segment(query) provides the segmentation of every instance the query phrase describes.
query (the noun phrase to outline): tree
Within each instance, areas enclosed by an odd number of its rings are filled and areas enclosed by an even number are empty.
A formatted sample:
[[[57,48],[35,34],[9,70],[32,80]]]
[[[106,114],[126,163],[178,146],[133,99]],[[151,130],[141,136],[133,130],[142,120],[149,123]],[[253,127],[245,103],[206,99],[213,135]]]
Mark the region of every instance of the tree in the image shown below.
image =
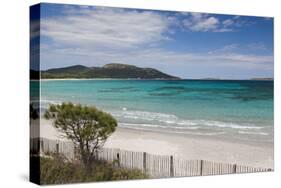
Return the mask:
[[[60,132],[68,139],[72,140],[79,149],[81,159],[86,168],[90,170],[92,165],[93,160],[96,152],[103,146],[106,140],[115,130],[117,126],[117,121],[109,114],[105,112],[101,111],[94,107],[86,106],[82,106],[79,104],[76,105],[71,103],[63,103],[60,105],[50,105],[49,109],[45,113],[45,118],[50,119],[54,119],[53,125]]]
[[[38,118],[39,118],[39,116],[36,110],[33,106],[33,104],[30,104],[30,118],[34,120]]]

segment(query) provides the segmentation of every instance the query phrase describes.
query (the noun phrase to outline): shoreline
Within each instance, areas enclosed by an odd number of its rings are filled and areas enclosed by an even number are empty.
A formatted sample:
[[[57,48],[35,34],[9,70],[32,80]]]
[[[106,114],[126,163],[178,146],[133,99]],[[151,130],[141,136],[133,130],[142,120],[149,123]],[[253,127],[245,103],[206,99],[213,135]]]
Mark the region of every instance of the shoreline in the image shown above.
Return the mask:
[[[40,81],[52,81],[67,80],[71,80],[69,81],[74,80],[139,80],[141,81],[146,80],[148,81],[153,80],[151,81],[158,80],[168,81],[181,80],[190,80],[188,79],[160,79],[162,78],[156,79],[146,79],[130,78],[52,78],[54,79],[50,78],[40,78]]]
[[[128,78],[41,78],[39,79],[29,79],[32,81],[50,81],[71,80],[69,81],[74,80],[149,80],[147,81],[154,80],[172,81],[189,81],[187,80],[196,81],[274,81],[274,79],[238,79],[208,79],[194,78],[190,78],[172,79],[146,79]]]
[[[242,140],[241,141],[214,137],[207,137],[196,135],[189,135],[170,133],[165,133],[153,131],[131,129],[129,128],[117,127],[116,131],[109,137],[104,146],[104,147],[115,148],[119,148],[125,150],[145,152],[161,155],[173,155],[180,158],[187,159],[195,159],[206,160],[216,162],[236,164],[255,167],[272,168],[273,170],[274,163],[273,165],[274,152],[273,150],[274,144],[270,143],[259,143],[251,142],[247,143]],[[59,134],[55,128],[51,125],[51,121],[43,119],[41,119],[40,133],[40,137],[57,140],[66,141],[66,139],[59,136]]]

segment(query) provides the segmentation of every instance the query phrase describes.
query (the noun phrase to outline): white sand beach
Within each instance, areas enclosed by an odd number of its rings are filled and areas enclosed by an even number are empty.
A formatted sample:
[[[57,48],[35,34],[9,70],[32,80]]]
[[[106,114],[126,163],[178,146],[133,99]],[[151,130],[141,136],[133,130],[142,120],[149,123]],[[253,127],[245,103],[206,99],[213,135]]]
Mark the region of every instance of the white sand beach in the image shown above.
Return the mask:
[[[186,159],[201,159],[210,161],[244,165],[255,167],[273,168],[273,158],[274,154],[273,149],[273,144],[247,143],[243,141],[220,139],[213,137],[196,136],[192,135],[164,133],[130,129],[118,127],[116,131],[112,134],[106,143],[104,147],[117,148],[133,151],[143,151],[154,154],[167,155],[174,155]],[[49,121],[42,119],[41,122],[40,132],[42,137],[50,139],[63,139]]]

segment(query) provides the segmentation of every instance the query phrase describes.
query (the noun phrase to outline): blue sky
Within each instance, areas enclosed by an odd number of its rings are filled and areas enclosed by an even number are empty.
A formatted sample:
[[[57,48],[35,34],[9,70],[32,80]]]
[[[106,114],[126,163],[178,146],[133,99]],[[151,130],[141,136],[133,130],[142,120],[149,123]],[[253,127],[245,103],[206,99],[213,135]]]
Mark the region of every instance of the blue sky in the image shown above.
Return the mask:
[[[255,77],[273,77],[273,18],[226,15],[180,12],[146,10],[111,8],[87,6],[51,4],[42,4],[41,9],[41,18],[40,31],[41,37],[40,50],[41,70],[57,67],[62,67],[79,64],[87,66],[102,66],[108,63],[122,63],[135,65],[141,67],[150,67],[158,69],[166,73],[184,78],[207,78],[211,77],[233,79],[245,79]],[[34,32],[34,39],[38,33]]]

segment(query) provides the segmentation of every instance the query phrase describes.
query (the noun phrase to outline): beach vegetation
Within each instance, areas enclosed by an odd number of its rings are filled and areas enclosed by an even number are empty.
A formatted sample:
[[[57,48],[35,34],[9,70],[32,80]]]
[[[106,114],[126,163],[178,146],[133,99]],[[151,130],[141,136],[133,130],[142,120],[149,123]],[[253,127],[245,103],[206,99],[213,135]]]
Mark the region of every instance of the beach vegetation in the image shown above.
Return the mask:
[[[50,157],[33,157],[32,160],[36,160],[40,159],[40,184],[53,184],[76,183],[82,182],[103,181],[121,180],[136,179],[144,179],[149,177],[146,174],[141,172],[141,170],[135,169],[128,169],[117,166],[114,162],[108,162],[100,160],[93,160],[91,172],[78,162],[69,161],[64,157],[60,155],[54,155]]]
[[[89,171],[93,170],[92,169],[94,159],[95,161],[96,154],[103,146],[108,137],[114,132],[117,126],[117,121],[108,113],[102,111],[93,106],[83,106],[79,104],[67,103],[60,104],[54,104],[50,105],[49,109],[44,114],[45,118],[54,120],[53,123],[54,127],[65,137],[70,140],[74,143],[80,155],[80,159],[83,163],[85,168]]]

